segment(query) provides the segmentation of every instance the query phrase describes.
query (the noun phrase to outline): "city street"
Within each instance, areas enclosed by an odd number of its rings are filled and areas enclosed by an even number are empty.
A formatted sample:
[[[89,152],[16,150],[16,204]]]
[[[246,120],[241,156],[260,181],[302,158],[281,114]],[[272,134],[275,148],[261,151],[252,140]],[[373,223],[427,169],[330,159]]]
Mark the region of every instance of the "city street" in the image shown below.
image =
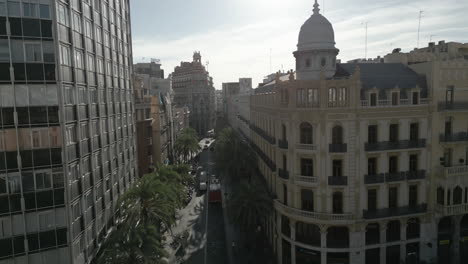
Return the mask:
[[[207,193],[198,191],[192,195],[192,199],[188,205],[183,209],[179,211],[177,224],[173,229],[173,236],[183,235],[186,230],[188,233],[188,238],[182,241],[186,241],[185,247],[181,246],[177,250],[173,250],[169,245],[174,238],[169,236],[166,242],[168,246],[166,248],[171,256],[167,259],[169,263],[204,264],[227,263],[227,257],[224,227],[224,221],[221,203],[213,203],[208,205],[207,197]],[[207,149],[200,153],[199,165],[210,175],[215,173],[214,162],[214,152]],[[196,184],[198,187],[198,179],[196,179]],[[200,142],[204,143],[205,139]]]

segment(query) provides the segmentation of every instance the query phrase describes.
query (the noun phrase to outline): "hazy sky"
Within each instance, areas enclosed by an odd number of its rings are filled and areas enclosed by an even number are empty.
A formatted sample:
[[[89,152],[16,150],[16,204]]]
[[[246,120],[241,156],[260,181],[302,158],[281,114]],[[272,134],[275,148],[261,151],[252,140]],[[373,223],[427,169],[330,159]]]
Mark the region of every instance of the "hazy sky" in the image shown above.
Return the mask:
[[[203,62],[209,61],[209,70],[217,89],[221,89],[221,83],[237,81],[239,77],[252,77],[254,86],[270,73],[270,49],[271,51],[271,72],[293,69],[295,64],[292,52],[296,50],[298,34],[301,26],[312,13],[314,0],[131,0],[133,45],[134,62],[149,61],[149,58],[160,58],[167,76],[182,61],[192,61],[193,50],[201,51]],[[398,47],[406,52],[417,46],[417,35],[419,10],[424,10],[421,22],[420,47],[427,45],[432,34],[432,42],[441,40],[463,42],[468,42],[468,0],[448,0],[444,1],[426,0],[331,0],[325,1],[319,0],[321,12],[332,23],[335,33],[336,47],[341,50],[337,58],[343,61],[363,57],[365,53],[365,28],[363,22],[368,21],[368,57],[383,56]]]

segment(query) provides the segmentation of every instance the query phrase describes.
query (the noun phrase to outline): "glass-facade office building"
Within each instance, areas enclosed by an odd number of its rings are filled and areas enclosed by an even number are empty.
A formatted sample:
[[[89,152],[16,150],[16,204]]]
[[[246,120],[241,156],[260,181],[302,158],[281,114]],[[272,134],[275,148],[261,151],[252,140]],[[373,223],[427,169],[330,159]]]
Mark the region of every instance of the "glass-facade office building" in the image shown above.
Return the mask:
[[[133,93],[130,78],[132,71],[132,61],[129,0],[0,0],[0,263],[91,263],[108,230],[113,226],[116,200],[134,180],[136,169]]]

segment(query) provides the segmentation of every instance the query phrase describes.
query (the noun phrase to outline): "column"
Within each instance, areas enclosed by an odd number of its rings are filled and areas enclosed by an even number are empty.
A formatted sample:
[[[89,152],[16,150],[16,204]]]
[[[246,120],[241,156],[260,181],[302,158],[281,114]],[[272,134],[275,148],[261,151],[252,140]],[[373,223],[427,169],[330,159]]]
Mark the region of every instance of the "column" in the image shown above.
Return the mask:
[[[407,222],[405,221],[403,222],[401,222],[400,231],[400,241],[403,241],[400,247],[400,259],[406,260],[406,243],[403,243],[407,240],[406,237],[406,232]]]
[[[454,224],[452,238],[452,264],[456,264],[460,263],[459,258],[460,260],[460,228],[461,216],[453,216],[452,219]]]
[[[321,249],[322,247],[321,254],[321,262],[322,264],[326,264],[327,262],[327,249],[326,251],[327,246],[326,242],[327,232],[327,227],[323,226],[320,227],[321,235]]]
[[[386,241],[386,222],[380,224],[380,241],[381,245],[380,250],[380,264],[385,264],[386,262],[386,249],[385,245]]]
[[[290,223],[291,237],[291,264],[296,264],[295,243],[294,243],[296,239],[295,234],[296,234],[295,231],[296,221],[292,219],[290,219]]]

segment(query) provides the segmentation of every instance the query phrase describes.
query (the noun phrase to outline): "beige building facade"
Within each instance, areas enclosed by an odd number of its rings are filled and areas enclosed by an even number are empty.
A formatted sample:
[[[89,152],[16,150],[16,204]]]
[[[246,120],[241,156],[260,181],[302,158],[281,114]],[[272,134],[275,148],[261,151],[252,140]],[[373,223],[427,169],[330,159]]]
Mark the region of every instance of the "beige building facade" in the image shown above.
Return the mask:
[[[289,73],[289,79],[285,80],[278,75],[274,82],[261,87],[261,92],[246,96],[232,95],[227,98],[228,119],[231,125],[248,139],[259,157],[259,168],[274,196],[275,215],[265,226],[280,263],[382,263],[418,263],[435,259],[440,263],[462,263],[468,252],[468,133],[468,62],[465,57],[465,44],[457,44],[458,54],[452,49],[439,49],[442,53],[451,50],[453,55],[437,54],[424,61],[412,59],[411,53],[388,54],[384,63],[338,63],[336,59],[339,50],[335,48],[333,26],[320,14],[318,4],[314,4],[314,13],[302,26],[299,37],[298,49],[295,53],[297,71]]]

